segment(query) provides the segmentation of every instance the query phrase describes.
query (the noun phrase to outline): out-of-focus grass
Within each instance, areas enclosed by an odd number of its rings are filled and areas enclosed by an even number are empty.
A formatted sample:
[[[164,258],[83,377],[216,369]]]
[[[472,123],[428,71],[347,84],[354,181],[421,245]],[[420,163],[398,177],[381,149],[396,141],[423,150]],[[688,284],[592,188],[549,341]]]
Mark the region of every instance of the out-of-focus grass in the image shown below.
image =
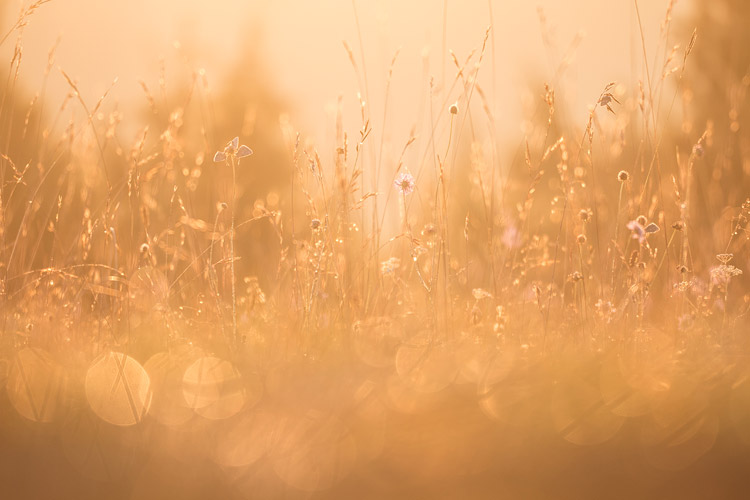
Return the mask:
[[[0,99],[0,285],[2,321],[0,332],[0,466],[12,498],[44,496],[158,498],[434,497],[438,498],[731,496],[741,490],[750,436],[746,319],[750,301],[747,284],[748,142],[745,131],[750,58],[743,29],[750,13],[742,1],[699,3],[695,20],[675,29],[667,12],[658,44],[645,48],[641,81],[603,84],[583,124],[569,121],[551,85],[538,85],[540,99],[523,144],[510,146],[494,135],[496,121],[481,83],[491,31],[479,35],[476,51],[454,62],[452,80],[425,88],[427,124],[391,150],[373,139],[370,109],[361,101],[361,124],[336,123],[335,145],[313,145],[299,135],[267,83],[254,77],[252,59],[216,89],[199,70],[184,81],[168,82],[162,73],[145,82],[142,114],[81,94],[77,83],[50,61],[47,78],[65,78],[72,92],[63,103],[45,102],[44,88],[30,98],[20,76],[23,15],[3,43],[18,43]],[[256,152],[234,164],[211,161],[235,135]],[[126,143],[122,123],[142,132]],[[350,50],[353,70],[365,82],[356,53]]]

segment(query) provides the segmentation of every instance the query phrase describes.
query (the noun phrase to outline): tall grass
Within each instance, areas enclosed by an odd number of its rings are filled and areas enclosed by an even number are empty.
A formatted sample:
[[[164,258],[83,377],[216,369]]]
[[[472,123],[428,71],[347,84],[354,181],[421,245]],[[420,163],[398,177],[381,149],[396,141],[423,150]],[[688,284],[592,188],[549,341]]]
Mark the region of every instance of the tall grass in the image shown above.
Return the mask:
[[[657,495],[666,484],[692,496],[696,478],[733,478],[734,468],[719,471],[714,462],[723,458],[747,465],[737,454],[748,442],[750,406],[747,389],[748,233],[746,95],[750,74],[710,70],[706,55],[722,48],[721,24],[673,29],[670,1],[657,43],[649,48],[639,28],[642,76],[635,82],[602,82],[581,123],[557,100],[553,84],[541,84],[523,144],[508,144],[496,135],[494,46],[493,27],[478,35],[475,51],[461,55],[445,50],[449,63],[424,87],[424,120],[390,152],[384,139],[389,118],[388,90],[399,65],[395,54],[388,73],[384,109],[371,109],[364,51],[344,46],[360,85],[360,123],[348,124],[337,114],[334,145],[314,145],[301,135],[262,85],[239,107],[241,80],[216,91],[203,71],[191,72],[188,82],[170,82],[161,74],[157,96],[144,79],[143,116],[120,108],[109,95],[87,96],[64,70],[54,71],[54,48],[44,78],[63,78],[71,93],[62,103],[48,103],[43,89],[31,99],[21,90],[22,29],[43,1],[24,9],[0,43],[17,43],[0,100],[0,386],[4,386],[2,435],[22,435],[0,463],[21,472],[44,454],[74,473],[56,478],[64,495],[177,496],[181,497],[438,496],[441,486],[453,497],[530,496],[569,491],[584,497],[615,483],[631,495]],[[242,164],[222,145],[238,134],[257,154]],[[45,486],[13,480],[15,497],[51,492]],[[604,455],[608,461],[600,481],[581,482]],[[704,88],[721,85],[727,98],[715,101]],[[227,166],[210,163],[215,151],[224,151]],[[747,18],[747,9],[727,1],[726,8]],[[728,495],[738,485],[728,480],[717,490]],[[32,437],[57,435],[56,445]],[[130,141],[122,123],[139,133]]]

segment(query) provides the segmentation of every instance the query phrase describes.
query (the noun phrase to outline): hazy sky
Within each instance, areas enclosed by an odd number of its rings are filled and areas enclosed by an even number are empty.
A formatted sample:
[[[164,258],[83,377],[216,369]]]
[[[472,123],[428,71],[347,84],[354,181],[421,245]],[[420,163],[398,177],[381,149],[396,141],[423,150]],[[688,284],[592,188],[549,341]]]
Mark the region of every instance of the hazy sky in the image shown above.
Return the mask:
[[[165,57],[169,64],[178,64],[174,41],[197,51],[190,65],[207,69],[210,80],[217,82],[230,65],[254,48],[241,46],[240,40],[256,39],[268,73],[257,77],[269,79],[287,101],[294,124],[322,142],[331,126],[330,110],[338,95],[343,95],[348,119],[358,122],[356,94],[358,83],[341,41],[348,41],[359,61],[360,49],[355,14],[355,4],[363,43],[369,91],[374,116],[381,116],[386,74],[395,50],[402,48],[394,73],[391,94],[391,117],[407,131],[414,118],[420,96],[425,96],[424,59],[428,54],[429,72],[439,82],[442,76],[444,2],[437,0],[254,0],[54,0],[35,13],[24,35],[23,77],[31,88],[39,83],[49,49],[60,36],[56,63],[79,82],[86,99],[96,100],[115,77],[120,77],[112,98],[126,104],[143,97],[137,80],[156,81],[160,58]],[[546,80],[552,80],[555,67],[577,34],[583,35],[573,62],[556,89],[568,105],[585,113],[585,106],[594,101],[607,81],[634,82],[642,72],[640,45],[632,0],[492,0],[491,5],[488,0],[447,1],[446,49],[452,49],[461,60],[482,41],[486,27],[492,24],[495,32],[480,75],[483,86],[490,91],[501,132],[516,135],[520,129],[521,96],[528,95],[528,76],[532,70]],[[648,49],[655,47],[667,0],[643,0],[639,1]],[[543,11],[556,48],[544,48],[538,8]],[[5,29],[23,2],[6,0]],[[65,90],[59,76],[51,87],[53,99]],[[679,17],[688,6],[688,1],[678,2],[674,16]],[[446,56],[448,79],[456,74]],[[5,55],[12,47],[12,40],[1,47]],[[250,31],[259,36],[243,37]],[[393,132],[401,133],[396,123]]]

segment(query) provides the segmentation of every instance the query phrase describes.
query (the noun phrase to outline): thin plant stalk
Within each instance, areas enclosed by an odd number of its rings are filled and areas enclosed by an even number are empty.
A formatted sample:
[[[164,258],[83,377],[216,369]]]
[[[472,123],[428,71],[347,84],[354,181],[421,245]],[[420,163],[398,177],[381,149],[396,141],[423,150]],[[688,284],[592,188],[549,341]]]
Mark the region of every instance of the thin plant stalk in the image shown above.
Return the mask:
[[[230,245],[230,262],[231,284],[232,306],[232,325],[233,339],[236,348],[238,344],[237,313],[236,308],[236,286],[235,263],[235,253],[234,249],[235,235],[235,220],[236,198],[236,164],[237,160],[234,155],[229,155],[232,169],[232,184],[231,207]]]

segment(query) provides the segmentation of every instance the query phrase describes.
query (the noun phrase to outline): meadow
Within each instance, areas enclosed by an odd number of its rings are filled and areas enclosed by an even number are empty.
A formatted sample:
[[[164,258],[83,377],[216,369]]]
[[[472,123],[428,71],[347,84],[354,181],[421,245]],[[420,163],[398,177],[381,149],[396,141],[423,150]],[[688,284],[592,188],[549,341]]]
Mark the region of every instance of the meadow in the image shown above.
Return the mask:
[[[747,92],[750,85],[750,8],[742,0],[694,1],[688,18],[672,19],[673,2],[666,2],[658,39],[647,45],[635,0],[637,76],[634,81],[603,81],[582,111],[556,99],[556,82],[530,80],[520,143],[508,143],[497,130],[506,117],[494,107],[494,26],[474,34],[474,50],[459,54],[446,50],[447,65],[423,80],[418,118],[404,136],[388,136],[389,92],[401,55],[393,54],[381,108],[371,108],[363,51],[351,40],[336,57],[347,58],[360,88],[356,122],[347,121],[341,99],[334,115],[330,144],[320,144],[301,133],[271,83],[253,79],[249,68],[241,68],[218,84],[200,67],[163,68],[140,83],[140,107],[122,106],[111,97],[127,74],[95,97],[56,63],[52,46],[41,89],[24,86],[24,30],[50,1],[38,0],[0,23],[0,47],[12,50],[0,87],[0,498],[739,498],[750,485],[750,406],[748,241],[750,214],[750,145]],[[68,88],[62,103],[49,100],[45,86],[54,79]],[[563,74],[571,56],[563,51],[557,64]]]

